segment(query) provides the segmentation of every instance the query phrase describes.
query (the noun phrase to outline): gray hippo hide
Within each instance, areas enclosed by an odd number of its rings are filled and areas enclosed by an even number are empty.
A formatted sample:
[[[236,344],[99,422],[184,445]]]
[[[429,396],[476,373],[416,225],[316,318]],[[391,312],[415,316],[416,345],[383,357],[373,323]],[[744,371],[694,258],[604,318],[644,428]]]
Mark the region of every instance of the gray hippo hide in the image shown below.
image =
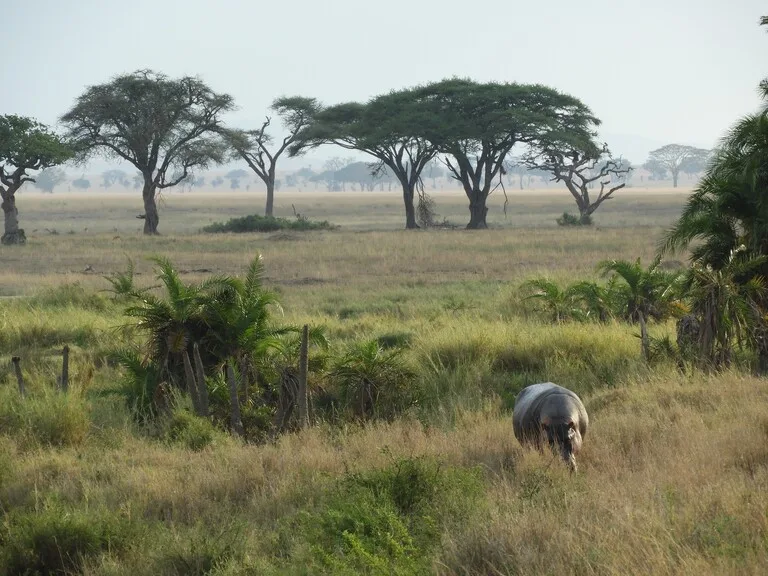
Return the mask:
[[[575,456],[580,450],[588,428],[588,415],[580,399],[574,392],[550,382],[531,385],[523,389],[516,398],[513,413],[513,427],[515,436],[522,445],[532,445],[542,450],[545,439],[552,449],[557,447],[563,460],[568,464],[572,471],[576,470]]]

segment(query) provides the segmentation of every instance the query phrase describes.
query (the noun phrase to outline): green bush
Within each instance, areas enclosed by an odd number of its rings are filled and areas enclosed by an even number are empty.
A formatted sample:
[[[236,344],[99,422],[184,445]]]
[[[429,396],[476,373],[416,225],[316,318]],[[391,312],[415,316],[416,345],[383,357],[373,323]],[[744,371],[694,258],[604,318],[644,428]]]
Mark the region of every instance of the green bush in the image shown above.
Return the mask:
[[[326,221],[311,221],[305,217],[298,217],[294,220],[272,217],[266,217],[258,215],[248,215],[248,216],[231,219],[225,223],[215,223],[203,228],[203,231],[207,233],[229,233],[272,232],[282,230],[304,231],[313,230],[331,230],[337,227]]]
[[[245,552],[245,538],[241,525],[231,525],[212,530],[210,526],[197,526],[193,535],[185,534],[183,538],[177,538],[167,546],[158,563],[158,574],[185,576],[203,576],[211,574],[218,574],[234,562],[242,563]]]
[[[219,433],[211,422],[204,418],[196,416],[178,407],[173,413],[167,425],[166,438],[171,442],[178,443],[193,451],[199,451],[214,443]]]
[[[108,550],[117,551],[123,548],[130,539],[130,528],[125,522],[103,513],[68,512],[53,508],[38,512],[9,515],[3,524],[0,536],[0,570],[3,574],[38,575],[79,573],[85,560],[96,556]]]
[[[566,227],[571,226],[591,226],[593,223],[591,216],[587,215],[583,217],[576,216],[566,212],[564,212],[562,216],[557,219],[557,225]]]
[[[439,546],[441,534],[446,524],[463,522],[477,505],[481,489],[480,474],[475,470],[446,468],[431,460],[406,458],[396,461],[388,468],[347,475],[331,489],[323,503],[315,511],[303,512],[285,523],[280,537],[291,564],[306,563],[311,572],[341,574],[425,574],[431,571],[432,555]]]
[[[7,389],[0,397],[0,433],[16,438],[22,445],[33,446],[53,446],[57,447],[79,445],[85,438],[89,428],[89,419],[86,405],[81,398],[71,394],[66,395],[51,392],[44,396],[22,398],[15,389]]]

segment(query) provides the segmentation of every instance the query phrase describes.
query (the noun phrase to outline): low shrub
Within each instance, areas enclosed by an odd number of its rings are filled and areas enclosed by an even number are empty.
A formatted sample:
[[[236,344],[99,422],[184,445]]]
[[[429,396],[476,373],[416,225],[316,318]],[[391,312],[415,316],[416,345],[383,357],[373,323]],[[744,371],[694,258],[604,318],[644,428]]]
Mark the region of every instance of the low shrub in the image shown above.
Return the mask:
[[[0,571],[4,574],[71,574],[80,572],[85,561],[89,558],[94,558],[108,550],[113,552],[121,550],[131,538],[131,528],[126,522],[105,513],[83,512],[72,512],[51,508],[43,511],[8,515],[0,533]]]
[[[590,215],[586,215],[582,217],[571,214],[567,212],[564,212],[563,215],[556,220],[558,225],[563,227],[574,226],[591,226],[593,223],[592,219]]]
[[[249,215],[243,217],[233,218],[225,223],[215,223],[203,228],[203,231],[207,233],[245,233],[260,232],[264,233],[282,230],[304,231],[313,230],[332,230],[338,228],[327,221],[312,221],[305,217],[298,217],[294,220],[274,217],[266,217],[258,215]]]

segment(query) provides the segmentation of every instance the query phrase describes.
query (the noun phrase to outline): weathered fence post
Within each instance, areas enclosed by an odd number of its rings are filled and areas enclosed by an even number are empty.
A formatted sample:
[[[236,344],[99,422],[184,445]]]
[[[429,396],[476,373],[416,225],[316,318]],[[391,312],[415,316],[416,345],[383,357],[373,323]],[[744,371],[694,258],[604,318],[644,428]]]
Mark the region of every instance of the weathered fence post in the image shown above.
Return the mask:
[[[238,389],[233,368],[230,361],[226,366],[226,371],[229,389],[231,406],[230,422],[232,430],[242,438],[244,435],[244,430],[241,418],[240,409],[238,398]]]
[[[68,390],[68,382],[69,346],[65,345],[63,348],[62,358],[63,356],[62,365],[62,371],[60,385],[62,390],[65,394]]]
[[[308,325],[303,325],[299,361],[299,381],[298,400],[300,427],[304,428],[309,425],[307,380],[308,380]]]
[[[205,417],[209,416],[209,402],[208,391],[206,383],[204,366],[200,354],[198,344],[194,342],[193,347],[193,355],[195,364],[197,385],[198,385],[198,394],[200,402],[201,415]]]
[[[26,395],[25,388],[22,374],[20,366],[20,357],[14,356],[12,360],[20,394],[24,398]]]
[[[182,356],[184,367],[186,384],[192,400],[194,411],[196,415],[201,415],[201,410],[197,384],[190,359],[187,350],[183,350]]]

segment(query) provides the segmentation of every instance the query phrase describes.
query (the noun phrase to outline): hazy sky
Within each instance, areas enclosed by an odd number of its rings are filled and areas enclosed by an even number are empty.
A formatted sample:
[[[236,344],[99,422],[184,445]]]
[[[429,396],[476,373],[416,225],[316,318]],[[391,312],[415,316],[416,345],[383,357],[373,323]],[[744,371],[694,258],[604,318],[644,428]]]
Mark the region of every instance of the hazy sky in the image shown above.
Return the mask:
[[[502,81],[542,82],[582,98],[603,121],[602,133],[616,153],[623,153],[636,162],[653,145],[675,142],[711,147],[734,120],[758,106],[756,85],[768,72],[768,33],[756,23],[768,10],[766,0],[441,0],[387,0],[381,3],[362,0],[287,0],[282,2],[250,0],[0,0],[4,35],[0,80],[0,112],[33,116],[46,123],[54,123],[87,85],[104,82],[116,74],[149,67],[171,75],[199,75],[216,90],[233,94],[240,109],[229,117],[230,123],[246,128],[257,127],[272,99],[283,94],[312,95],[327,104],[364,99],[392,89],[453,76]]]

